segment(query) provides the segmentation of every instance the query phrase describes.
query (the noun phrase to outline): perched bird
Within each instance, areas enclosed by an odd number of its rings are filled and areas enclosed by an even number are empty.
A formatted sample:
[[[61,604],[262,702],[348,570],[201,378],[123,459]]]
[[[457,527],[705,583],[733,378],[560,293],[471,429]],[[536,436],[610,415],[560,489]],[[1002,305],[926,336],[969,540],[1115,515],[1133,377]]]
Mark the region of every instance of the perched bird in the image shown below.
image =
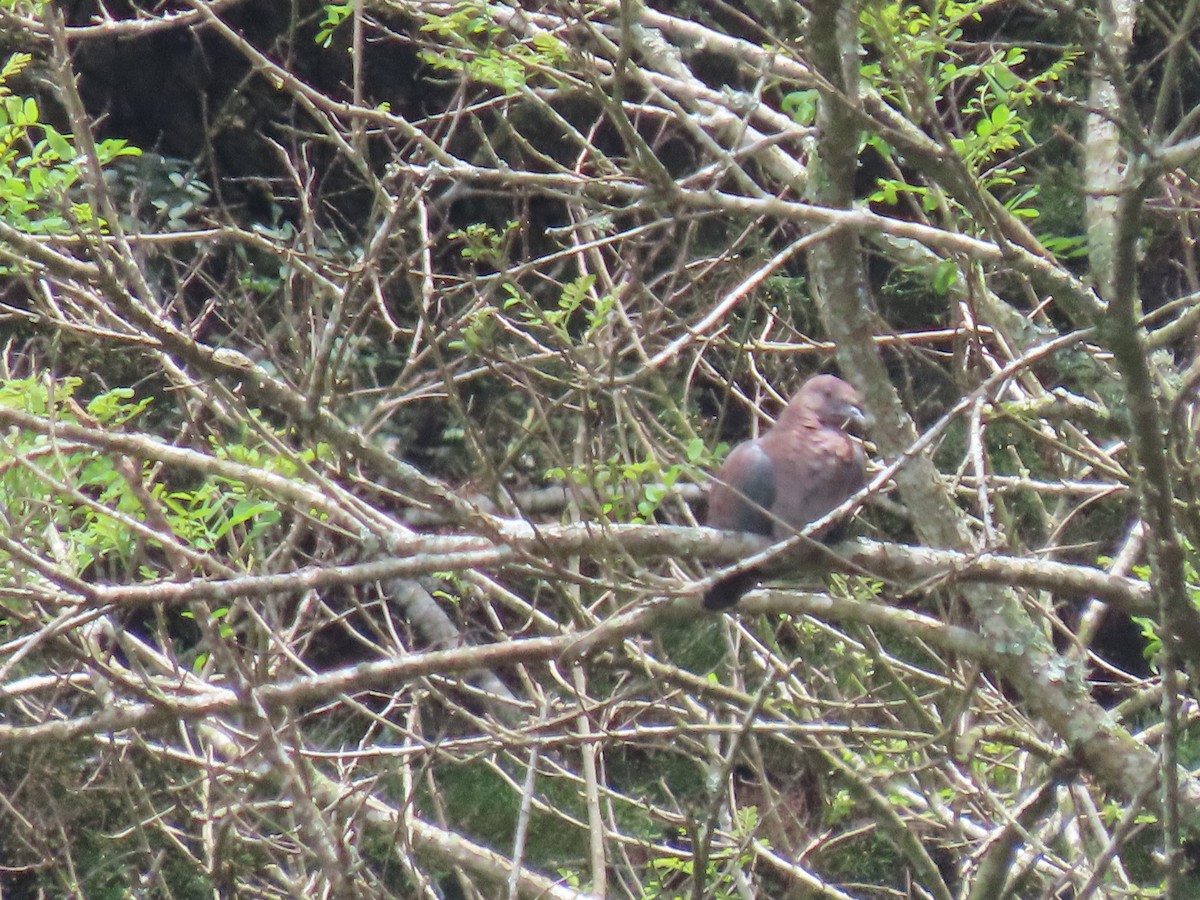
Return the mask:
[[[737,445],[717,472],[709,494],[707,525],[725,530],[751,532],[781,540],[838,507],[866,483],[863,448],[844,431],[849,423],[864,424],[860,395],[850,384],[832,375],[817,375],[804,382],[772,427],[760,437]],[[720,580],[704,595],[704,608],[718,610],[733,606],[762,576],[750,569]],[[829,527],[811,536],[817,540],[829,534]]]

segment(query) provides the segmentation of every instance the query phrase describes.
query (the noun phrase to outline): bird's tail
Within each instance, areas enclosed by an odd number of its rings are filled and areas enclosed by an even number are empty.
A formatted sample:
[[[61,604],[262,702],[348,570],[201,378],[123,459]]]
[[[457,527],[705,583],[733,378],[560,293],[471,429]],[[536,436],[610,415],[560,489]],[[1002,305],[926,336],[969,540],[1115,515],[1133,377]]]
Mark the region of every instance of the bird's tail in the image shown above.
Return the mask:
[[[705,594],[703,600],[703,605],[705,609],[716,611],[723,610],[736,605],[743,595],[754,587],[760,579],[761,575],[754,569],[738,572],[716,582]]]

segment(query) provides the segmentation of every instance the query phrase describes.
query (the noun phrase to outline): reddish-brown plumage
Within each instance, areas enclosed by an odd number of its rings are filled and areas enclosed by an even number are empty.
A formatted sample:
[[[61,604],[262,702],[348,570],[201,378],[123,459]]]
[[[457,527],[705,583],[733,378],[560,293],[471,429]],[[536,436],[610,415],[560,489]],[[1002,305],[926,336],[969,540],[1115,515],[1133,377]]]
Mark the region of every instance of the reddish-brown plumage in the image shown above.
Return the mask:
[[[864,455],[861,446],[844,431],[847,423],[863,421],[860,396],[851,385],[832,375],[817,375],[805,382],[789,403],[773,427],[757,439],[736,446],[717,473],[709,495],[708,525],[726,530],[747,531],[783,539],[835,509],[865,484]],[[712,610],[731,606],[758,581],[759,575],[751,570],[719,581],[705,596],[703,605]],[[811,537],[819,539],[829,533],[826,527]]]

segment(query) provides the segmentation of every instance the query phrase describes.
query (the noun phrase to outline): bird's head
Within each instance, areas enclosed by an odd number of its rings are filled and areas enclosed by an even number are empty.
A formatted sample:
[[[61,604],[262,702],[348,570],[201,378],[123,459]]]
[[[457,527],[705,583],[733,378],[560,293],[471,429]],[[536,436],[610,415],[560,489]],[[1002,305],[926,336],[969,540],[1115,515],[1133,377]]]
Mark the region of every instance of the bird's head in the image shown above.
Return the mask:
[[[867,417],[863,414],[861,397],[855,388],[845,381],[833,375],[823,374],[814,376],[805,382],[791,400],[784,415],[798,414],[808,418],[814,418],[823,426],[858,432],[867,425]]]

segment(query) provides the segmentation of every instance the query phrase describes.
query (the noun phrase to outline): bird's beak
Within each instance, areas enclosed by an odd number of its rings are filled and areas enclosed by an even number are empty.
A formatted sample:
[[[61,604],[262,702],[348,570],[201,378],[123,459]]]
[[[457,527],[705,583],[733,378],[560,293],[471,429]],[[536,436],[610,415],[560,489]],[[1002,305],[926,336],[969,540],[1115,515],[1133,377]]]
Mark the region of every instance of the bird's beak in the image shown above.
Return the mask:
[[[858,407],[854,405],[849,405],[846,411],[846,418],[842,428],[848,431],[847,426],[854,426],[854,429],[861,430],[869,426],[870,422],[870,418]]]

